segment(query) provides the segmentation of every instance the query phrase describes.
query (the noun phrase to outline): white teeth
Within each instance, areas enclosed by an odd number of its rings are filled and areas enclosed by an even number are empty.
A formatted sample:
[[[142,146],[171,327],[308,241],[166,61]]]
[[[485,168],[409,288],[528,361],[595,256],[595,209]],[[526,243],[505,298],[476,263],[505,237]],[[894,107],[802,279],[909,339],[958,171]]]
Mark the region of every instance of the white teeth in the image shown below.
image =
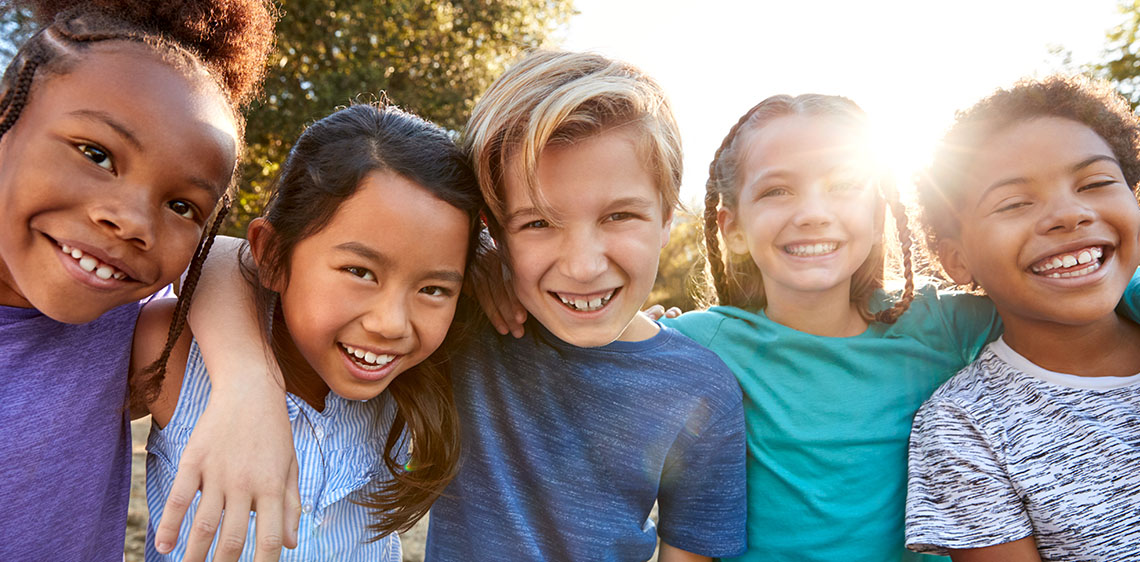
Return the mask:
[[[349,355],[357,359],[356,363],[367,368],[376,368],[381,367],[391,362],[396,355],[378,354],[353,347],[342,343],[341,345]]]
[[[1098,262],[1094,262],[1087,267],[1075,271],[1060,273],[1061,272],[1056,272],[1048,274],[1047,277],[1054,278],[1072,278],[1087,275],[1099,269],[1101,264]]]
[[[86,271],[90,272],[94,272],[99,262],[96,259],[89,256],[83,256],[79,261],[80,267]]]
[[[566,297],[559,294],[557,295],[563,304],[577,311],[590,312],[598,310],[605,306],[613,296],[615,291],[612,290],[604,296],[591,299],[575,298]]]
[[[785,251],[790,254],[797,256],[811,256],[824,255],[835,251],[839,245],[837,242],[822,243],[795,245],[789,245],[785,247]]]
[[[78,261],[79,267],[85,271],[93,273],[100,279],[105,280],[113,278],[117,280],[124,280],[128,275],[108,264],[103,263],[96,258],[92,256],[87,255],[77,248],[74,248],[64,244],[60,244],[61,251]]]
[[[1063,275],[1047,274],[1051,270],[1061,268],[1070,268],[1079,265],[1093,264],[1103,256],[1103,249],[1098,246],[1094,246],[1081,250],[1076,253],[1072,253],[1045,259],[1037,264],[1032,266],[1031,269],[1034,273],[1045,274],[1051,277],[1067,276],[1075,276],[1083,274],[1084,269],[1079,272],[1068,272],[1076,275]]]

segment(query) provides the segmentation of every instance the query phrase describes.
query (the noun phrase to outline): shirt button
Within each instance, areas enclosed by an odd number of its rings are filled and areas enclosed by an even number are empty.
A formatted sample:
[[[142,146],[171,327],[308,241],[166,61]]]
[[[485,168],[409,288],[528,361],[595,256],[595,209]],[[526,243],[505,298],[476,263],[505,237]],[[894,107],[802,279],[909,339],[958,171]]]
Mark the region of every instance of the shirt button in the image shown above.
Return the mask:
[[[314,505],[306,503],[308,504],[304,504],[302,509],[305,514],[310,514],[313,510],[313,506]]]
[[[314,430],[315,436],[319,439],[323,439],[325,435],[325,430],[321,427],[318,426],[314,428]]]

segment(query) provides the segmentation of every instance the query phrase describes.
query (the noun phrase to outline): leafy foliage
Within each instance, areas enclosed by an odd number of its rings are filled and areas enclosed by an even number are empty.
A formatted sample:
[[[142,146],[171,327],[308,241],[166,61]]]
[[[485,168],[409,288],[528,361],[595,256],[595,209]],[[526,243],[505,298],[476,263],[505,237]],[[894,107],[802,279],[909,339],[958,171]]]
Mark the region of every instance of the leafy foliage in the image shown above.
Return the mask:
[[[675,306],[685,311],[698,309],[703,298],[699,298],[704,290],[704,273],[705,265],[703,229],[701,218],[685,212],[681,212],[675,215],[669,242],[662,251],[655,285],[647,301],[647,305],[660,304],[667,308]]]
[[[248,151],[241,189],[227,232],[241,234],[247,222],[260,212],[264,192],[292,143],[308,123],[361,96],[364,100],[384,94],[393,102],[456,132],[464,124],[476,97],[524,50],[541,46],[573,15],[572,0],[279,0],[283,15],[278,25],[278,50],[271,59],[263,100],[249,110],[247,130]]]
[[[1090,65],[1087,69],[1091,74],[1104,78],[1114,83],[1117,89],[1130,103],[1134,110],[1140,105],[1140,48],[1136,44],[1138,33],[1140,33],[1140,0],[1122,0],[1118,7],[1122,17],[1122,22],[1107,32],[1106,61]]]

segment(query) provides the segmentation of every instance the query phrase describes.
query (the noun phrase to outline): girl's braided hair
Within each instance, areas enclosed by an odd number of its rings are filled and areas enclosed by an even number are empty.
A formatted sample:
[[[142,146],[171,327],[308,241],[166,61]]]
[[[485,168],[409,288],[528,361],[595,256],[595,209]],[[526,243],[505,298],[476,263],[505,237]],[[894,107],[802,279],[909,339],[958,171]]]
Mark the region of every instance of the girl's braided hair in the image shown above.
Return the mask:
[[[266,0],[189,0],[177,1],[121,0],[57,1],[16,1],[16,7],[32,10],[43,28],[21,45],[0,81],[0,139],[15,125],[35,88],[45,86],[53,75],[66,74],[92,46],[111,41],[123,41],[146,46],[171,66],[188,72],[199,68],[211,77],[227,100],[240,136],[245,128],[240,110],[257,92],[264,73],[266,60],[273,47],[276,13]],[[161,385],[170,353],[183,329],[202,264],[228,210],[229,195],[223,197],[212,224],[201,240],[191,262],[172,322],[168,338],[160,358],[145,369],[143,380],[132,391],[132,405],[142,403],[156,395]]]
[[[736,209],[740,192],[739,163],[748,145],[749,133],[780,117],[795,115],[826,117],[860,130],[867,127],[865,114],[856,104],[847,98],[814,94],[795,96],[779,95],[768,98],[748,110],[729,131],[716,152],[709,168],[709,178],[706,184],[704,232],[710,275],[715,293],[709,298],[710,304],[719,304],[754,310],[764,309],[767,304],[761,273],[750,256],[727,256],[721,251],[718,218],[719,208]],[[873,314],[868,306],[873,290],[883,287],[884,253],[882,244],[874,244],[868,257],[852,277],[851,299],[865,320],[893,323],[909,306],[914,297],[911,235],[905,210],[894,184],[886,173],[880,173],[877,187],[880,198],[888,204],[895,221],[902,254],[905,282],[903,294],[891,307]]]

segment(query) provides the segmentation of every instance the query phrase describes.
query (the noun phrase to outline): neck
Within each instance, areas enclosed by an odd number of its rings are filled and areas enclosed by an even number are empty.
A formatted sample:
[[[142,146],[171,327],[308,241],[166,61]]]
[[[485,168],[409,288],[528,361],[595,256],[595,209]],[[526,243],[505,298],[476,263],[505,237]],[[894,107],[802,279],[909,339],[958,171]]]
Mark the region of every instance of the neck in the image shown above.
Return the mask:
[[[287,391],[299,397],[319,412],[323,410],[329,389],[322,378],[311,367],[297,348],[286,326],[284,317],[279,307],[272,328],[273,349],[281,367]]]
[[[1005,323],[1003,339],[1012,349],[1044,369],[1056,372],[1081,376],[1128,376],[1140,373],[1140,326],[1113,313],[1088,324],[1068,325],[1018,319]]]
[[[782,294],[778,291],[768,293],[768,302],[765,312],[770,319],[792,329],[814,335],[829,337],[849,337],[861,334],[867,328],[868,324],[859,313],[857,308],[850,300],[850,283],[832,290],[810,293]]]

